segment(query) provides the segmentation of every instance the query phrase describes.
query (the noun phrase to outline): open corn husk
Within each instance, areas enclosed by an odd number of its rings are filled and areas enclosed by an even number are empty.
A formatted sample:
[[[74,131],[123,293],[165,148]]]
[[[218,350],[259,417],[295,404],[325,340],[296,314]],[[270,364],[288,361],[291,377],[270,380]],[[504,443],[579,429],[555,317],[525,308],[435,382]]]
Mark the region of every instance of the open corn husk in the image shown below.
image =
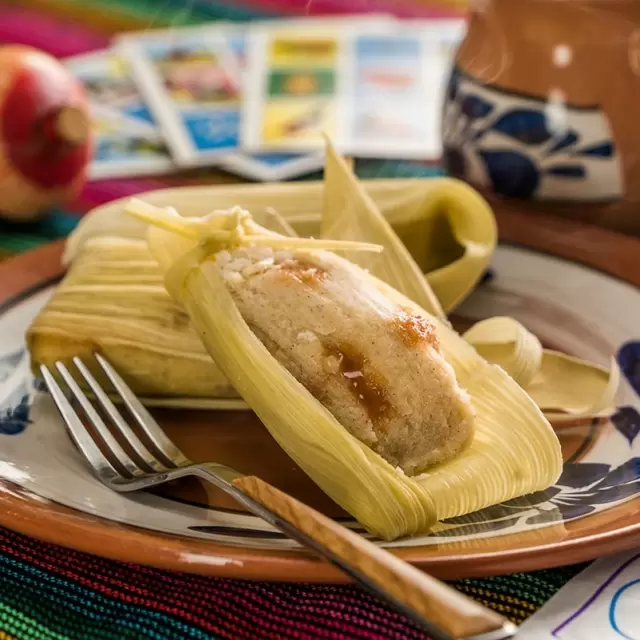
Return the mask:
[[[161,271],[147,249],[144,223],[124,214],[124,199],[97,209],[85,216],[66,244],[64,261],[69,267],[68,273],[28,330],[27,339],[34,369],[41,363],[51,365],[57,360],[69,361],[73,356],[100,350],[116,365],[136,393],[148,404],[212,409],[247,408],[207,353],[185,315],[163,288]],[[373,257],[372,268],[380,277],[403,276],[407,263],[414,272],[407,289],[398,278],[391,283],[412,297],[423,290],[423,305],[431,298],[433,312],[442,317],[442,308],[448,309],[470,291],[487,265],[496,243],[495,221],[489,207],[470,187],[450,179],[434,180],[384,180],[363,182],[366,193],[381,207],[389,223],[404,241],[409,253],[387,224],[369,242],[384,243],[389,255]],[[331,205],[333,194],[344,189],[344,181],[338,172],[331,172],[324,184],[253,185],[170,189],[145,194],[145,202],[166,206],[179,202],[181,212],[193,217],[205,215],[213,209],[239,205],[250,207],[257,222],[284,235],[320,236],[322,215],[329,216],[341,205]],[[342,223],[334,218],[329,226],[332,238],[358,240],[347,217]],[[366,232],[366,217],[358,223],[359,232]],[[392,261],[399,251],[405,253],[397,266]],[[102,376],[98,367],[93,374]]]
[[[511,317],[494,317],[477,323],[462,336],[488,361],[500,366],[512,376],[527,392],[544,412],[547,418],[556,423],[573,421],[585,418],[607,417],[615,411],[615,399],[620,380],[620,369],[613,357],[609,369],[560,352],[543,348],[538,338]]]
[[[530,397],[502,370],[484,361],[473,348],[443,322],[431,316],[398,291],[363,270],[361,277],[371,279],[379,290],[409,310],[428,316],[436,325],[443,354],[454,369],[460,383],[471,396],[476,415],[473,443],[452,461],[414,477],[406,476],[348,433],[322,405],[269,353],[245,323],[211,258],[217,248],[211,234],[203,230],[200,244],[181,219],[169,211],[155,211],[133,202],[129,212],[163,228],[149,230],[148,240],[152,251],[167,274],[165,282],[169,291],[185,308],[210,354],[282,447],[319,486],[372,533],[386,539],[426,531],[436,520],[461,515],[508,499],[548,487],[558,478],[562,467],[559,442],[549,424]],[[239,233],[236,242],[256,242],[254,236]],[[298,239],[281,239],[293,247]]]
[[[343,256],[366,269],[373,275],[386,282],[415,302],[430,313],[442,320],[446,320],[446,315],[440,302],[406,247],[393,231],[388,222],[383,216],[378,215],[375,203],[360,183],[353,179],[352,167],[336,154],[329,140],[326,141],[329,151],[326,156],[325,167],[325,181],[332,187],[325,190],[321,228],[322,239],[336,237],[340,239],[361,240],[364,236],[370,241],[379,243],[386,248],[382,256],[371,257],[362,252],[342,252]],[[354,198],[353,190],[357,192]]]

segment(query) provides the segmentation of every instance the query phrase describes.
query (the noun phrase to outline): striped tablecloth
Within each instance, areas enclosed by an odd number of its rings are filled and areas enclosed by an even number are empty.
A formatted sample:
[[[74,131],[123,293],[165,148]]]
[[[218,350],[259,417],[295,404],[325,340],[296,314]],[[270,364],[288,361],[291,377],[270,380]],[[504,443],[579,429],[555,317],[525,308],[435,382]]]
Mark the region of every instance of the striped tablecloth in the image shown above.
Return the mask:
[[[266,638],[401,640],[424,637],[412,624],[354,586],[276,584],[223,580],[172,573],[110,561],[43,543],[0,528],[0,640],[124,639],[239,638],[250,640]],[[455,0],[444,0],[434,5],[421,0],[188,0],[0,0],[0,42],[20,42],[39,47],[61,57],[104,47],[113,31],[183,24],[219,19],[242,20],[280,15],[336,13],[375,10],[416,17],[443,15],[464,4]],[[84,212],[106,201],[171,184],[211,183],[230,179],[213,171],[205,171],[187,178],[114,180],[88,183],[77,201],[63,210],[53,211],[39,223],[15,225],[0,221],[0,260],[68,234]],[[574,567],[485,579],[460,580],[453,586],[520,624],[582,568]],[[356,166],[360,177],[419,176],[432,175],[438,171],[420,163],[363,161]]]

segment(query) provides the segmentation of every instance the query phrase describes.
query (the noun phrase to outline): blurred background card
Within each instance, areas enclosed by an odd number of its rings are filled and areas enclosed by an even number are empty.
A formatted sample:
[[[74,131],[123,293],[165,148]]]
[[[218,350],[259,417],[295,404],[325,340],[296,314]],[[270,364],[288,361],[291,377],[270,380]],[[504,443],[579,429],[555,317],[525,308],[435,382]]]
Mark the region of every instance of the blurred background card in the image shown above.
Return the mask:
[[[84,85],[91,102],[98,105],[106,105],[117,109],[129,116],[149,122],[153,122],[151,114],[136,84],[131,76],[126,61],[112,49],[105,49],[90,53],[71,57],[65,59],[65,64]]]
[[[248,54],[248,76],[241,143],[248,149],[259,151],[297,151],[321,149],[323,145],[322,133],[327,133],[342,152],[361,157],[397,158],[436,161],[441,155],[440,117],[446,76],[456,45],[464,34],[464,22],[455,20],[378,23],[347,20],[338,25],[312,24],[294,29],[285,24],[256,28],[250,39]]]
[[[399,22],[399,31],[403,32],[412,31],[420,31],[423,35],[426,41],[434,45],[439,53],[447,59],[449,64],[453,63],[455,52],[458,46],[464,38],[467,27],[467,19],[407,19]]]
[[[102,105],[92,105],[92,114],[94,133],[94,155],[89,170],[89,177],[94,180],[127,176],[144,176],[168,173],[175,168],[162,136],[155,126],[143,120],[128,116],[110,107]]]
[[[343,33],[337,26],[332,28],[311,26],[303,28],[279,27],[256,29],[252,34],[250,44],[248,77],[243,136],[243,144],[250,149],[288,151],[322,149],[324,142],[321,134],[326,133],[336,140],[340,66],[344,54],[343,50],[344,42]]]
[[[441,95],[445,68],[441,57],[420,31],[402,35],[372,34],[356,34],[350,38],[344,83],[345,95],[343,103],[345,111],[342,134],[343,146],[348,153],[363,156],[430,159],[435,161],[441,154],[439,131],[440,101],[433,97]]]
[[[183,167],[207,164],[238,148],[238,134],[242,85],[241,69],[243,52],[243,30],[220,27],[198,27],[191,29],[181,29],[142,33],[123,37],[120,42],[119,50],[129,63],[133,76],[144,95],[154,116],[166,137],[169,148],[177,164]]]
[[[65,58],[65,64],[83,84],[87,92],[91,106],[92,126],[95,138],[93,156],[89,169],[89,178],[98,179],[153,175],[168,173],[176,169],[160,131],[155,125],[150,112],[130,73],[126,62],[114,50],[104,49],[87,54]]]
[[[323,167],[323,133],[329,133],[340,150],[353,156],[433,160],[440,156],[440,112],[445,77],[452,55],[466,28],[463,20],[397,20],[381,13],[364,16],[318,17],[248,23],[225,23],[124,33],[116,38],[114,48],[66,59],[69,67],[83,81],[94,104],[115,109],[123,115],[158,127],[148,140],[156,159],[169,152],[176,168],[217,166],[249,180],[278,181],[295,178]],[[122,135],[139,141],[114,147],[132,154],[146,130],[124,128]],[[145,166],[172,166],[166,161]],[[100,125],[105,132],[113,118]],[[160,150],[161,136],[167,148]]]

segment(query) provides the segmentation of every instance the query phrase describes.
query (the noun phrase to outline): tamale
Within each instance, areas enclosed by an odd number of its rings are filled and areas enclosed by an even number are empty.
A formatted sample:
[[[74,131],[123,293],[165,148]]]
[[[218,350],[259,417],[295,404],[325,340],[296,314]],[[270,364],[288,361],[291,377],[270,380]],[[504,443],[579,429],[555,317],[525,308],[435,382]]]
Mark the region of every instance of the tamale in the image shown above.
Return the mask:
[[[446,178],[414,179],[363,180],[362,186],[405,246],[434,291],[444,310],[449,311],[474,287],[488,264],[497,242],[496,218],[485,200],[469,186],[457,180]],[[181,216],[201,218],[215,209],[223,210],[238,206],[250,211],[255,220],[265,226],[265,215],[274,210],[302,237],[327,237],[349,240],[352,228],[349,218],[342,217],[341,222],[323,225],[323,220],[328,213],[335,217],[340,215],[324,207],[326,199],[332,200],[334,191],[344,189],[343,181],[333,181],[334,174],[325,176],[325,182],[305,182],[270,185],[246,185],[170,188],[144,193],[144,201],[159,207],[180,205]],[[123,198],[98,207],[84,216],[66,243],[63,262],[70,265],[86,240],[98,236],[144,239],[147,226],[123,213],[130,198]],[[361,221],[357,229],[365,232]]]
[[[70,365],[73,356],[89,356],[96,351],[102,352],[123,375],[136,393],[148,401],[184,396],[194,406],[232,407],[240,402],[235,391],[209,356],[197,335],[191,328],[187,314],[167,293],[158,265],[144,240],[100,237],[89,241],[84,245],[52,297],[35,319],[27,331],[27,344],[34,366],[45,364],[55,372],[54,362],[61,359]],[[102,380],[100,368],[93,365],[92,372]],[[85,361],[90,365],[94,358],[86,357]]]
[[[453,457],[472,439],[473,414],[468,397],[457,384],[453,370],[441,356],[434,325],[426,317],[408,312],[382,294],[349,263],[328,252],[274,251],[268,247],[241,247],[215,254],[215,263],[244,320],[273,356],[324,405],[349,432],[392,464],[411,474]]]
[[[313,271],[318,265],[339,264],[346,271],[353,271],[350,295],[367,301],[373,314],[383,318],[390,308],[413,317],[422,325],[434,329],[442,358],[451,365],[458,381],[446,395],[428,397],[427,406],[447,406],[452,413],[460,411],[469,418],[463,388],[468,392],[474,414],[472,440],[450,450],[445,458],[418,461],[404,459],[406,472],[386,450],[380,455],[365,443],[361,433],[354,435],[348,417],[317,397],[328,390],[304,386],[307,379],[256,324],[252,311],[233,290],[237,269],[226,274],[225,268],[243,248],[268,247],[274,238],[253,226],[247,213],[238,214],[238,228],[221,231],[221,220],[203,219],[199,228],[170,210],[159,210],[133,202],[129,211],[162,228],[148,230],[149,246],[166,273],[166,288],[184,307],[210,354],[285,451],[321,488],[371,532],[386,539],[427,530],[435,520],[460,515],[549,486],[558,478],[562,467],[559,443],[549,424],[530,397],[503,370],[487,363],[455,332],[400,293],[344,258],[334,255],[327,259],[320,239],[317,250],[295,246],[301,239],[279,238],[274,251],[289,251],[308,267],[292,274],[282,274],[281,289],[293,283],[300,298],[304,286],[313,290],[318,273]],[[237,265],[252,278],[264,267],[275,277],[281,276],[268,257],[264,266],[253,260]],[[318,329],[305,313],[304,323],[314,335]],[[430,429],[430,417],[418,416],[426,432]],[[456,422],[444,434],[453,441],[456,433]],[[420,371],[423,382],[439,376]],[[287,323],[298,312],[289,306]],[[273,315],[270,325],[284,320]],[[336,288],[336,294],[344,297],[347,291]],[[383,298],[368,292],[372,286]],[[334,286],[332,278],[322,284]]]

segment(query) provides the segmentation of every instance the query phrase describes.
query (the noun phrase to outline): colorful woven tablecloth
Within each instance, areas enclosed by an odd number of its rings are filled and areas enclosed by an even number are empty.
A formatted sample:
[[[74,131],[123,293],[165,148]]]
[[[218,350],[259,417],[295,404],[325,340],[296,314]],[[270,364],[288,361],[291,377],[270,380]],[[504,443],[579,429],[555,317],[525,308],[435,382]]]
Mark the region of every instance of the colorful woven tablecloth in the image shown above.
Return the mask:
[[[43,543],[0,528],[0,640],[125,639],[263,639],[334,639],[400,640],[424,637],[413,625],[354,586],[254,583],[178,574],[110,561]],[[0,42],[22,42],[64,56],[104,47],[113,31],[185,24],[210,20],[240,20],[306,13],[315,14],[366,11],[392,11],[398,15],[417,17],[446,15],[448,7],[462,7],[463,1],[443,0],[434,6],[425,0],[265,0],[17,0],[0,2]],[[82,214],[102,202],[167,185],[217,182],[230,179],[213,171],[203,171],[189,177],[101,181],[88,184],[77,201],[64,210],[53,211],[39,223],[15,225],[0,221],[0,260],[70,233]],[[453,583],[456,588],[520,624],[583,567],[573,567],[484,579],[463,580]],[[361,177],[424,176],[437,174],[438,170],[415,162],[360,161],[356,170]]]

